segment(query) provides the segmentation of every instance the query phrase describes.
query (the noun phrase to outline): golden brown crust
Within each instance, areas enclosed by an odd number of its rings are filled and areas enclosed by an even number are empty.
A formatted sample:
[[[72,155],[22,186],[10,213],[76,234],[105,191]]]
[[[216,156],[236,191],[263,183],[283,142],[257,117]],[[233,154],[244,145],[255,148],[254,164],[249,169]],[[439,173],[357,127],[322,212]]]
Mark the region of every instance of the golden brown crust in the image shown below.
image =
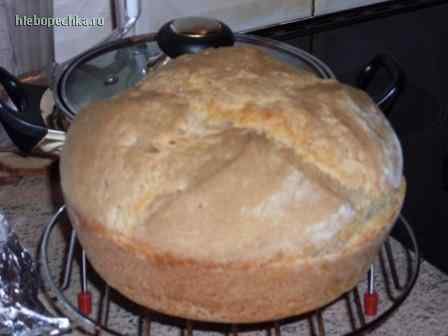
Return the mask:
[[[134,242],[110,232],[103,225],[83,219],[70,204],[68,208],[71,219],[77,230],[79,238],[92,264],[108,283],[133,301],[160,312],[191,319],[220,322],[248,323],[278,319],[308,312],[331,302],[356,285],[365,274],[398,215],[404,195],[405,185],[403,180],[400,193],[391,203],[390,207],[369,220],[364,227],[363,232],[336,253],[318,257],[298,258],[279,256],[272,261],[263,263],[248,262],[217,263],[212,261],[204,262],[168,255],[160,255],[146,246],[138,245]]]
[[[195,319],[241,322],[265,320],[303,312],[328,302],[355,284],[365,270],[391,226],[400,208],[404,193],[400,144],[388,122],[366,94],[331,80],[322,80],[277,61],[254,48],[220,48],[192,56],[181,57],[152,74],[135,88],[107,101],[96,103],[79,113],[70,129],[61,159],[62,188],[76,229],[93,265],[108,282],[133,300],[156,310]]]

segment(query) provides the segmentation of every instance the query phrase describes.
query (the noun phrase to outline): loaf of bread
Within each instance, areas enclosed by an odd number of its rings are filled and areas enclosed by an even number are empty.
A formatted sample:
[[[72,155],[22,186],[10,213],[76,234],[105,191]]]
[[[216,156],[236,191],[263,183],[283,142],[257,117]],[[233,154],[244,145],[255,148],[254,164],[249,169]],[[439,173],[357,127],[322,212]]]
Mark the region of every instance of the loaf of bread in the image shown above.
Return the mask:
[[[388,121],[365,93],[332,80],[324,80],[274,59],[262,51],[247,46],[207,50],[199,54],[182,56],[151,74],[135,87],[109,100],[92,104],[77,115],[69,130],[61,161],[62,186],[70,217],[92,265],[110,285],[132,300],[146,307],[171,315],[198,320],[244,323],[277,319],[307,312],[330,302],[357,284],[364,276],[396,219],[401,207],[405,191],[400,144]]]

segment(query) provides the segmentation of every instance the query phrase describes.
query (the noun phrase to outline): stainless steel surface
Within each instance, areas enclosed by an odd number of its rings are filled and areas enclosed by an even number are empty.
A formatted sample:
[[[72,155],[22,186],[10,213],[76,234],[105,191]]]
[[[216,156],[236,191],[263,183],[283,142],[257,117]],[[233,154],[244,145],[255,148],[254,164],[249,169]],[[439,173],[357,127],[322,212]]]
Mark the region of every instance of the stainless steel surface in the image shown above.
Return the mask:
[[[82,250],[81,263],[81,290],[83,293],[87,292],[88,287],[87,284],[87,265],[86,254],[84,250]]]
[[[368,293],[371,294],[373,293],[375,289],[374,282],[374,265],[371,265],[369,270],[368,273]]]
[[[123,38],[129,34],[134,28],[141,13],[141,0],[113,0],[114,7],[113,8],[115,16],[115,21],[116,27],[114,30],[106,39],[99,43],[100,44]]]
[[[364,315],[360,292],[369,290],[363,280],[351,291],[332,303],[313,312],[297,317],[281,321],[274,321],[252,326],[248,325],[238,325],[208,324],[174,318],[157,316],[140,307],[135,308],[124,299],[120,300],[120,294],[112,290],[115,298],[114,303],[121,302],[123,311],[127,313],[130,319],[140,321],[139,326],[135,326],[135,332],[139,335],[150,335],[152,322],[162,323],[172,330],[172,334],[177,336],[180,329],[182,335],[192,335],[197,331],[212,330],[224,335],[238,335],[246,331],[266,331],[268,335],[283,336],[282,328],[286,328],[291,324],[303,322],[308,325],[308,332],[314,336],[326,336],[330,326],[345,324],[350,325],[350,331],[343,330],[337,335],[358,335],[369,330],[383,322],[397,309],[410,293],[418,276],[420,267],[420,256],[418,247],[413,230],[401,215],[397,223],[407,232],[409,243],[412,247],[413,253],[401,246],[401,251],[387,252],[389,239],[384,245],[376,261],[382,272],[381,281],[376,280],[379,285],[377,289],[381,296],[382,301],[378,315],[374,318],[369,318]],[[115,324],[107,317],[111,301],[112,294],[108,285],[93,272],[88,272],[87,277],[92,287],[97,286],[101,297],[98,301],[101,308],[98,319],[83,316],[74,305],[76,298],[61,290],[57,285],[58,271],[52,272],[49,265],[48,247],[52,240],[52,233],[57,226],[67,229],[71,225],[64,217],[65,207],[61,207],[48,224],[43,235],[40,247],[43,277],[50,290],[56,297],[56,307],[61,309],[71,318],[72,322],[91,332],[102,332],[113,335],[123,335],[130,331],[117,329]],[[397,267],[398,263],[406,263],[401,268],[407,274],[396,274],[405,280],[402,285],[394,281],[390,270]],[[344,314],[327,314],[332,307],[341,303],[345,301],[347,309]],[[58,255],[59,260],[67,260],[64,255]]]
[[[65,263],[63,280],[62,282],[61,289],[63,290],[67,289],[69,285],[73,259],[76,241],[76,233],[74,229],[72,229],[71,232],[69,245],[66,262]]]

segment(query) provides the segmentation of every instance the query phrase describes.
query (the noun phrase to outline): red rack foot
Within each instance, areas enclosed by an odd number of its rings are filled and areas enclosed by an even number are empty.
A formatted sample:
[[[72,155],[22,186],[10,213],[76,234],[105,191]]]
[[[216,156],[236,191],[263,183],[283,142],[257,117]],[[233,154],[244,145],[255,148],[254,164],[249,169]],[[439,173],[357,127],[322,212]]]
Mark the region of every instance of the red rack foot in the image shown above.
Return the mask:
[[[377,292],[370,293],[366,292],[364,296],[364,302],[365,314],[368,316],[373,316],[377,315],[378,309],[379,297]]]
[[[90,315],[92,311],[92,298],[91,293],[87,291],[88,292],[82,292],[78,294],[78,307],[81,313],[86,316]]]

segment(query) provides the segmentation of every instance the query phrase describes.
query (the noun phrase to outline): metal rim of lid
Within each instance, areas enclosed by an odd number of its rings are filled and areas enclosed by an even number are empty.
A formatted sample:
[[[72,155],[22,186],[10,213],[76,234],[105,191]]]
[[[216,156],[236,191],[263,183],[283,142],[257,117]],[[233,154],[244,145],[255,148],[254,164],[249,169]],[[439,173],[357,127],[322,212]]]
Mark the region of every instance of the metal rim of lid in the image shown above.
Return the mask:
[[[89,50],[76,57],[65,65],[55,79],[54,93],[55,103],[69,121],[73,120],[77,112],[70,100],[67,94],[67,83],[73,71],[80,65],[104,54],[118,49],[132,46],[143,43],[156,42],[157,33],[151,33],[140,35],[114,41],[104,44]],[[285,54],[292,57],[296,57],[313,69],[322,79],[336,79],[335,75],[327,65],[319,59],[311,54],[303,50],[283,42],[248,34],[234,33],[236,43],[246,43],[271,49]]]

